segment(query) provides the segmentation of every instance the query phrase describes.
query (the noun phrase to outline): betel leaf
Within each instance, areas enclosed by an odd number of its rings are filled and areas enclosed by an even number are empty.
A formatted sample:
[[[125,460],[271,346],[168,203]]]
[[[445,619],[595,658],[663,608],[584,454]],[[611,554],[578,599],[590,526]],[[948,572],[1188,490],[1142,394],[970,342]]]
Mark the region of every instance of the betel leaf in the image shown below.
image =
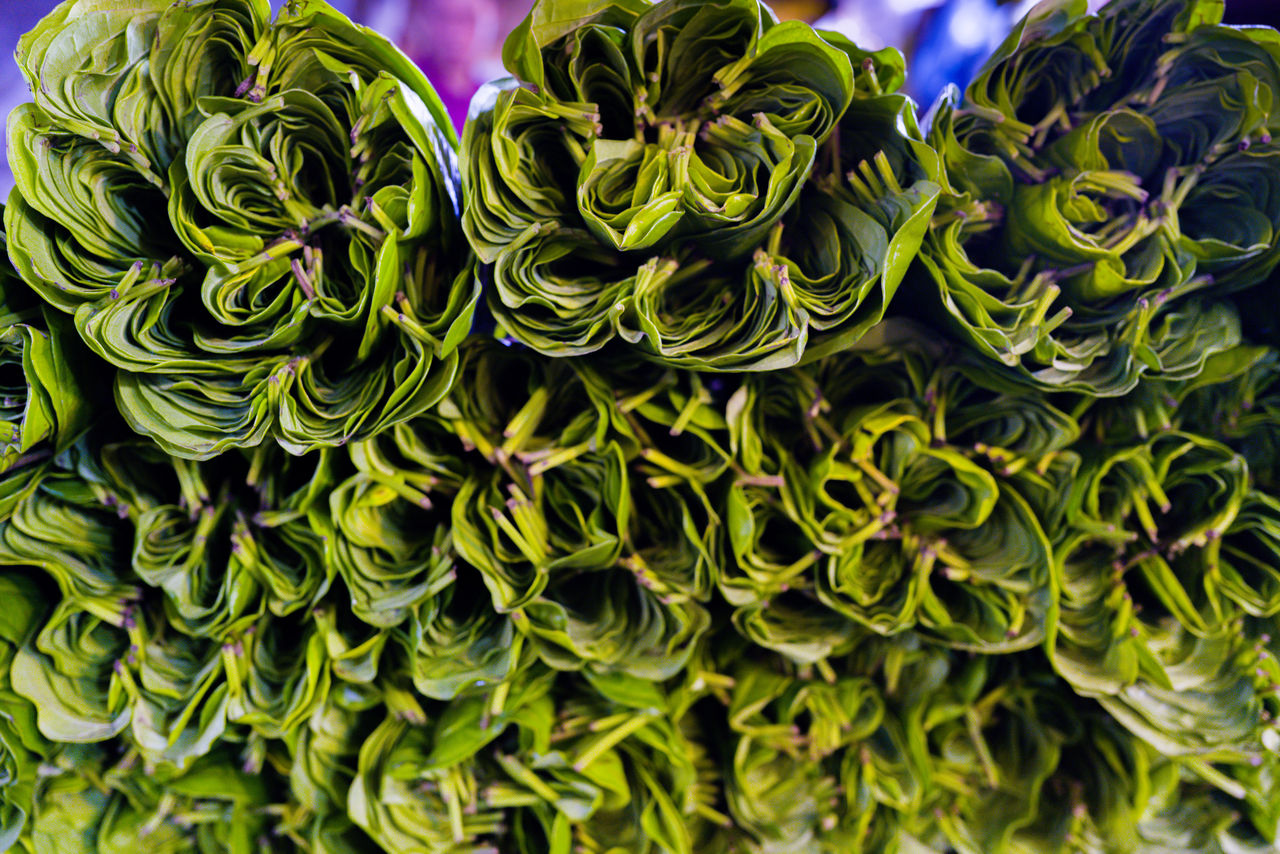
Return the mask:
[[[755,0],[683,1],[653,4],[538,3],[507,42],[503,57],[514,79],[495,82],[477,93],[463,139],[464,228],[493,285],[488,302],[504,331],[547,356],[588,354],[619,338],[660,363],[701,370],[766,370],[797,363],[809,348],[838,349],[880,320],[921,240],[939,191],[937,157],[920,139],[911,102],[893,91],[902,81],[902,63],[897,51],[863,52],[839,34],[815,32],[797,21],[779,22]]]
[[[244,0],[122,9],[118,4],[71,0],[23,40],[24,71],[41,96],[12,115],[9,148],[18,187],[6,218],[19,274],[46,301],[70,314],[88,347],[117,368],[116,403],[131,426],[179,457],[202,458],[272,438],[294,453],[362,438],[432,407],[454,379],[456,340],[468,330],[477,294],[460,228],[452,133],[439,101],[419,71],[381,37],[354,25],[319,1],[293,4],[269,23],[264,4]],[[73,52],[87,32],[100,47],[89,60]]]
[[[1116,0],[1090,15],[1083,0],[1048,0],[1015,27],[964,93],[944,98],[921,133],[898,50],[864,51],[839,34],[779,20],[756,0],[540,0],[504,45],[509,78],[476,96],[456,171],[454,133],[422,72],[386,41],[315,0],[291,0],[275,19],[260,0],[72,0],[56,7],[18,47],[33,94],[8,126],[18,186],[6,211],[0,302],[0,849],[40,854],[264,854],[623,854],[985,854],[1274,851],[1280,835],[1280,410],[1275,313],[1280,39],[1272,29],[1223,27],[1220,0]]]
[[[1209,359],[1241,342],[1240,321],[1225,293],[1261,282],[1276,265],[1275,236],[1279,213],[1269,189],[1278,173],[1271,161],[1280,78],[1280,46],[1271,30],[1220,27],[1221,3],[1123,0],[1089,15],[1079,3],[1056,2],[1038,5],[991,57],[961,98],[952,92],[936,106],[929,139],[942,156],[949,185],[922,254],[924,286],[941,317],[981,352],[1041,388],[1113,397],[1131,391],[1142,377],[1185,379],[1200,373]]]
[[[7,261],[7,254],[0,261],[0,374],[4,376],[0,397],[0,468],[6,469],[31,462],[67,447],[90,422],[92,407],[100,401],[89,378],[91,365],[68,320],[43,306],[24,290]]]

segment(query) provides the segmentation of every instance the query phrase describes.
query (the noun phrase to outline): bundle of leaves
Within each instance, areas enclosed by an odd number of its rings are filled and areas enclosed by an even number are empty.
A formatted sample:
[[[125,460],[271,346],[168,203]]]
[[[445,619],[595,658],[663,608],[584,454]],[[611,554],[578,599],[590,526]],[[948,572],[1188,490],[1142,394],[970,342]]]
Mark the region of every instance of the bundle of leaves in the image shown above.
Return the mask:
[[[616,340],[661,363],[701,370],[760,371],[793,365],[805,355],[857,340],[882,317],[916,251],[939,193],[937,155],[921,142],[912,104],[897,91],[905,76],[898,51],[864,52],[839,35],[776,19],[758,0],[624,2],[538,4],[505,44],[504,61],[513,77],[490,84],[477,95],[463,135],[464,228],[483,267],[490,307],[502,329],[532,349],[553,356],[587,355]]]
[[[452,131],[439,100],[419,70],[382,38],[347,21],[322,2],[294,2],[272,22],[266,0],[219,0],[174,4],[166,0],[121,4],[85,0],[63,3],[19,42],[18,58],[35,98],[10,116],[7,139],[17,188],[5,213],[13,260],[24,281],[49,305],[69,315],[89,349],[116,368],[116,404],[133,427],[176,456],[202,458],[271,439],[296,452],[358,440],[427,409],[443,395],[457,369],[453,349],[467,329],[477,295],[460,232]]]
[[[507,79],[479,93],[455,163],[455,139],[424,76],[391,45],[316,0],[294,0],[274,19],[258,0],[67,0],[19,44],[35,98],[10,117],[10,157],[19,183],[4,214],[10,268],[0,276],[0,696],[0,852],[402,854],[1269,852],[1280,844],[1280,345],[1275,332],[1280,34],[1219,26],[1221,4],[1200,0],[1117,0],[1091,16],[1077,0],[1043,3],[1010,35],[966,93],[945,95],[922,133],[896,51],[865,52],[840,36],[777,20],[754,0],[540,0],[506,44]]]
[[[1041,4],[1016,27],[968,87],[961,103],[955,92],[938,103],[929,137],[945,163],[949,189],[921,259],[942,318],[981,353],[1012,368],[1008,373],[1047,389],[1110,396],[1131,391],[1142,376],[1177,379],[1197,375],[1208,358],[1241,342],[1240,321],[1227,293],[1262,283],[1280,259],[1280,197],[1277,193],[1280,111],[1280,46],[1272,29],[1221,27],[1223,4],[1212,0],[1116,0],[1090,16],[1083,0],[1056,0]]]

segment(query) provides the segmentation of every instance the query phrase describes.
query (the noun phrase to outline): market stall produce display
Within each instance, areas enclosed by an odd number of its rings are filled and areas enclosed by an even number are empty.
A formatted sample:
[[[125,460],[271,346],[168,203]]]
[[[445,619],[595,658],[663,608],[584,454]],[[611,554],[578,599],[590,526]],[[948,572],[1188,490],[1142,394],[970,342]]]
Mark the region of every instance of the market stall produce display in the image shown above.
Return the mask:
[[[425,76],[390,43],[315,0],[292,0],[273,18],[266,0],[66,0],[19,42],[18,57],[34,96],[8,118],[8,153],[18,183],[5,208],[0,317],[0,848],[33,854],[154,852],[476,854],[882,852],[1270,852],[1280,843],[1280,367],[1276,290],[1280,249],[1280,33],[1224,26],[1216,0],[1115,0],[1091,15],[1084,0],[1051,0],[1033,9],[963,92],[946,92],[921,121],[897,50],[864,51],[840,35],[777,19],[759,0],[540,0],[506,42],[507,77],[480,90],[459,139]]]

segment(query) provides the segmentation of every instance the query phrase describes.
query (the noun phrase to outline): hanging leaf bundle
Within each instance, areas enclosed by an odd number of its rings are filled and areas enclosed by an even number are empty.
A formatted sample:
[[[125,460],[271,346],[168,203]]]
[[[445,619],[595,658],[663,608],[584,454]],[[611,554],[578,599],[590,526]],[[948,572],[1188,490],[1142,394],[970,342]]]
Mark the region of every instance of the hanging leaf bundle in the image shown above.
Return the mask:
[[[1221,4],[1204,0],[1117,0],[1088,15],[1083,0],[1042,2],[1009,36],[964,93],[948,92],[920,125],[897,50],[864,51],[839,35],[776,19],[758,0],[539,0],[503,50],[509,77],[479,92],[459,143],[424,75],[389,43],[316,0],[293,0],[274,18],[260,0],[67,0],[18,44],[33,98],[9,117],[9,155],[18,184],[5,210],[0,318],[0,850],[42,854],[267,854],[801,854],[1272,853],[1280,842],[1280,370],[1273,289],[1280,260],[1279,35],[1221,25]]]

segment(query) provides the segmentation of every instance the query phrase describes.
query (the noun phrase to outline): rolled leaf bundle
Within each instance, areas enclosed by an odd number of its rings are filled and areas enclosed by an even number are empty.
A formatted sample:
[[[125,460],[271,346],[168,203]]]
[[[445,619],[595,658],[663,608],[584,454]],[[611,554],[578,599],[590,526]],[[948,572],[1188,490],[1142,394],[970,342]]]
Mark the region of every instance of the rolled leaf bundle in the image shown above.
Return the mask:
[[[298,808],[291,821],[291,835],[302,840],[300,850],[335,854],[368,850],[372,842],[347,818],[346,807],[347,794],[355,772],[355,761],[362,743],[372,730],[380,708],[378,691],[368,691],[363,693],[331,694],[313,714],[307,726],[299,728],[289,740],[289,753],[292,763],[289,769],[290,793]]]
[[[622,538],[627,527],[629,497],[624,464],[616,445],[610,444],[603,454],[589,454],[533,477],[528,495],[503,478],[494,478],[489,485],[475,489],[465,486],[455,505],[455,529],[460,553],[483,573],[497,610],[507,611],[547,663],[561,668],[600,667],[665,678],[677,672],[688,655],[688,643],[709,625],[707,615],[696,602],[672,600],[651,589],[642,576],[620,565]]]
[[[84,379],[84,352],[67,320],[39,305],[17,278],[7,260],[7,253],[0,257],[0,365],[4,378],[4,388],[0,390],[0,404],[4,411],[0,418],[0,469],[6,469],[51,451],[64,449],[87,426],[92,396]],[[0,233],[0,248],[6,244]]]
[[[703,783],[696,759],[682,727],[660,707],[636,709],[607,700],[576,678],[562,675],[554,679],[544,676],[513,687],[501,711],[493,714],[479,698],[453,701],[427,726],[412,727],[391,718],[381,723],[364,743],[349,802],[352,817],[383,847],[396,850],[430,852],[600,850],[616,847],[641,852],[719,850],[706,817],[701,817]],[[643,686],[650,698],[662,704],[664,698],[651,686]]]
[[[595,569],[609,566],[618,559],[627,512],[626,471],[620,450],[611,443],[599,453],[592,453],[532,477],[529,485],[511,481],[501,472],[465,483],[454,502],[453,518],[457,548],[466,560],[483,572],[497,609],[510,612],[529,604],[546,588],[551,572]]]
[[[21,488],[8,500],[7,515],[0,524],[0,570],[4,588],[13,594],[5,624],[3,653],[4,743],[8,761],[18,764],[11,784],[21,786],[26,776],[20,763],[44,738],[54,743],[83,743],[101,741],[117,735],[130,723],[132,679],[123,661],[145,641],[146,631],[138,605],[141,594],[129,567],[128,532],[114,512],[101,504],[88,482],[77,474],[53,466],[37,465],[9,471],[4,483],[18,482]]]
[[[178,854],[212,854],[219,851],[246,854],[260,850],[262,839],[276,829],[263,806],[269,804],[273,793],[269,781],[238,766],[235,755],[227,750],[182,772],[146,773],[136,754],[130,751],[118,757],[98,751],[83,750],[58,757],[58,764],[49,766],[43,807],[33,823],[30,836],[24,839],[26,850],[44,854],[66,849],[104,854],[125,854],[136,849],[141,839],[158,850]]]
[[[1194,636],[1209,638],[1224,633],[1237,615],[1222,602],[1215,587],[1204,580],[1205,561],[1212,563],[1221,538],[1234,521],[1246,494],[1247,471],[1243,460],[1221,445],[1189,434],[1167,433],[1154,438],[1147,443],[1109,453],[1100,450],[1080,474],[1069,500],[1069,529],[1062,531],[1055,550],[1063,568],[1062,603],[1055,662],[1065,677],[1085,693],[1110,693],[1148,671],[1163,672],[1147,651],[1147,639],[1164,617],[1177,622]],[[1099,565],[1110,565],[1111,572],[1099,571]]]
[[[1152,776],[1153,791],[1147,814],[1137,828],[1137,836],[1143,846],[1159,846],[1175,850],[1264,852],[1273,847],[1240,813],[1231,809],[1229,800],[1225,798],[1220,790],[1198,778],[1195,773],[1171,764],[1164,764]],[[1274,825],[1275,805],[1270,806],[1271,816],[1259,815],[1260,824],[1269,820]],[[1267,791],[1265,783],[1261,790]]]
[[[954,647],[991,652],[1025,648],[1037,644],[1053,621],[1056,576],[1048,540],[1032,507],[1008,479],[1027,464],[1017,448],[1019,437],[993,431],[987,436],[1012,448],[975,442],[972,448],[951,446],[944,424],[955,420],[962,436],[967,426],[962,394],[938,395],[940,379],[930,355],[880,352],[829,357],[789,377],[792,387],[747,381],[730,402],[742,472],[728,494],[729,528],[736,567],[725,570],[721,584],[724,597],[757,613],[760,604],[833,611],[873,632],[888,635],[915,629]],[[998,405],[978,394],[968,420],[990,419],[999,430]],[[751,636],[768,646],[765,623],[758,623]],[[1038,449],[1030,438],[1027,450],[1041,455],[1062,439]]]
[[[569,11],[541,1],[505,43],[504,63],[513,77],[490,85],[477,94],[463,139],[464,228],[491,284],[489,304],[503,330],[545,355],[585,355],[619,339],[661,363],[703,370],[763,370],[795,364],[811,345],[833,349],[859,337],[882,316],[921,238],[939,191],[936,156],[920,140],[911,103],[895,91],[904,78],[901,57],[891,48],[871,55],[834,33],[819,33],[796,21],[780,23],[757,0],[668,0],[658,3],[581,4]]]
[[[271,445],[228,454],[213,462],[198,463],[168,456],[149,443],[132,441],[108,444],[97,453],[93,478],[99,498],[133,523],[132,569],[140,580],[165,594],[167,622],[183,633],[220,640],[249,628],[267,610],[281,616],[318,603],[328,588],[333,574],[324,561],[324,540],[307,518],[331,484],[329,455],[322,452],[295,460]]]
[[[1211,839],[1223,847],[1205,850],[1266,850],[1265,831],[1276,800],[1268,787],[1273,761],[1215,765],[1190,757],[1169,757],[1122,726],[1096,702],[1077,696],[1040,655],[962,657],[900,636],[860,641],[848,657],[828,661],[835,673],[859,672],[857,679],[828,675],[767,658],[734,669],[734,690],[729,712],[736,750],[726,788],[732,819],[745,833],[737,841],[744,850],[833,852],[951,850],[967,854],[990,851],[1143,851],[1163,842],[1180,851],[1173,839]],[[1242,807],[1256,818],[1242,821]]]
[[[1024,690],[1010,703],[1003,703],[997,687],[977,712],[982,723],[962,736],[956,727],[940,727],[956,736],[953,747],[961,747],[976,772],[997,782],[978,803],[986,805],[1018,804],[1032,809],[1006,824],[987,823],[981,812],[970,813],[962,798],[955,805],[968,814],[961,820],[948,822],[949,835],[958,851],[983,851],[979,844],[997,844],[996,835],[1008,834],[1005,850],[1034,850],[1080,852],[1103,850],[1139,851],[1140,825],[1146,816],[1153,785],[1163,772],[1179,773],[1174,763],[1161,763],[1158,752],[1122,728],[1094,704],[1071,694],[1049,673],[1029,668],[1018,683]],[[1001,740],[1016,750],[1000,758],[1018,757],[1017,743],[1007,739],[1022,736],[1031,785],[1018,786],[1014,767],[993,762]],[[1005,727],[996,711],[1012,713],[1012,727]],[[1220,806],[1219,817],[1231,814],[1225,803]]]
[[[712,597],[723,555],[724,521],[721,500],[724,477],[732,464],[728,423],[720,402],[727,385],[716,378],[706,383],[699,374],[663,369],[623,360],[611,366],[605,378],[614,390],[624,448],[634,441],[639,449],[630,459],[633,511],[622,565],[631,569],[649,590],[672,601],[688,597],[703,603]]]
[[[221,644],[205,638],[195,638],[176,632],[156,632],[147,638],[146,644],[133,655],[138,670],[131,694],[132,708],[130,733],[143,757],[150,763],[183,768],[211,751],[228,731],[228,678]]]
[[[231,719],[251,726],[265,738],[283,738],[307,721],[329,691],[331,672],[323,638],[309,614],[284,617],[271,616],[252,626],[232,642],[225,653],[228,684],[228,715]]]
[[[9,674],[16,692],[29,700],[37,709],[37,722],[42,734],[54,741],[77,743],[102,741],[120,733],[128,724],[131,712],[129,686],[131,676],[121,662],[139,635],[139,626],[131,612],[109,616],[95,614],[78,606],[73,600],[65,600],[47,614],[37,632],[28,639],[14,657]]]
[[[820,680],[799,680],[755,663],[735,670],[733,695],[728,711],[730,724],[738,738],[725,794],[736,823],[757,845],[779,851],[828,850],[842,833],[837,829],[847,804],[836,795],[844,749],[864,743],[880,728],[885,711],[883,700],[874,685],[864,678],[838,679],[833,685]],[[825,842],[819,850],[819,837]]]
[[[36,706],[39,730],[56,742],[98,742],[128,731],[146,762],[184,770],[215,749],[237,723],[278,738],[298,727],[325,693],[333,671],[320,618],[305,608],[324,595],[332,578],[323,561],[323,541],[305,523],[311,489],[324,489],[324,452],[299,461],[268,445],[244,456],[239,467],[231,454],[218,467],[167,457],[152,445],[133,440],[94,448],[91,442],[75,447],[78,472],[55,466],[39,467],[0,530],[0,560],[17,583],[26,579],[56,593],[48,600],[6,670],[15,692]]]
[[[122,524],[118,512],[99,499],[91,484],[78,474],[55,467],[46,466],[11,473],[6,482],[17,481],[23,485],[0,529],[0,564],[26,572],[42,569],[45,579],[54,582],[62,598],[70,605],[97,613],[110,622],[119,623],[139,594],[129,561],[130,530]]]
[[[1224,293],[1262,282],[1280,259],[1276,249],[1280,210],[1275,203],[1280,151],[1271,140],[1280,85],[1280,48],[1267,30],[1220,27],[1222,4],[1181,0],[1122,0],[1088,16],[1084,2],[1064,0],[1041,5],[1017,26],[968,87],[963,101],[945,100],[937,108],[929,138],[941,154],[950,185],[921,258],[941,315],[980,352],[1042,388],[1108,396],[1127,393],[1143,375],[1178,379],[1197,375],[1208,358],[1240,342],[1240,321]]]
[[[547,722],[546,695],[550,682],[545,676],[515,683],[497,710],[480,697],[454,701],[427,726],[413,726],[389,716],[371,732],[360,747],[357,771],[348,793],[347,810],[353,821],[384,849],[447,853],[466,846],[482,851],[504,827],[499,809],[474,800],[490,794],[488,783],[501,780],[501,767],[481,766],[475,756],[513,723],[539,727]]]
[[[488,591],[479,573],[469,567],[464,569],[446,586],[416,609],[407,624],[394,634],[410,662],[412,682],[418,692],[429,698],[445,700],[469,693],[485,693],[518,677],[529,664],[532,656],[526,654],[513,615],[495,611]]]
[[[335,595],[325,604],[312,609],[316,631],[320,637],[333,677],[346,684],[343,690],[358,691],[371,689],[371,684],[379,674],[384,652],[391,638],[386,631],[373,628],[353,614],[351,608],[337,604]],[[342,587],[335,584],[337,591]]]
[[[1270,545],[1271,503],[1249,497],[1246,462],[1227,448],[1203,438],[1171,431],[1131,448],[1095,452],[1086,462],[1069,502],[1068,523],[1056,548],[1063,572],[1060,618],[1051,656],[1056,670],[1082,695],[1095,697],[1111,716],[1166,757],[1185,757],[1188,768],[1236,798],[1260,797],[1213,763],[1246,768],[1276,759],[1265,746],[1275,683],[1260,642],[1271,630],[1248,622],[1250,614],[1270,612],[1271,578],[1257,567]],[[1098,569],[1110,562],[1110,573]]]
[[[40,590],[32,580],[20,574],[0,575],[0,591],[5,596],[6,607],[0,617],[0,703],[5,711],[5,717],[0,720],[0,850],[8,850],[15,845],[26,827],[34,805],[39,778],[39,766],[53,747],[38,730],[35,706],[14,691],[10,676],[10,669],[16,652],[25,643],[37,624],[41,609],[37,606]]]
[[[17,187],[5,217],[19,274],[45,301],[70,315],[91,350],[118,368],[116,403],[132,427],[178,457],[201,458],[272,439],[296,453],[362,438],[431,407],[447,389],[457,365],[451,351],[468,328],[476,294],[460,229],[452,132],[439,101],[420,72],[384,39],[347,21],[320,0],[292,4],[272,23],[263,0],[214,0],[192,4],[148,2],[126,8],[96,0],[67,0],[21,41],[18,54],[37,100],[14,111],[8,128]],[[90,54],[76,51],[85,37],[99,46]]]
[[[1062,764],[1064,738],[1057,719],[1064,704],[1069,709],[1071,700],[1058,689],[1051,673],[1019,662],[989,660],[971,663],[947,686],[954,689],[926,710],[926,720],[934,722],[928,736],[940,759],[934,773],[968,780],[980,795],[956,798],[947,811],[956,818],[938,822],[957,851],[1007,850],[1017,848],[1019,832],[1047,813],[1063,810],[1045,786]]]
[[[4,216],[15,274],[0,275],[0,851],[91,852],[507,854],[1030,854],[1034,852],[1273,851],[1280,836],[1280,377],[1269,287],[1278,280],[1280,36],[1222,26],[1214,0],[1117,0],[1090,16],[1081,0],[1050,0],[1018,26],[959,100],[943,99],[924,137],[905,95],[903,58],[775,17],[756,0],[540,0],[506,43],[507,79],[477,96],[456,173],[451,130],[424,76],[392,46],[315,0],[295,0],[273,21],[265,0],[67,0],[21,41],[19,58],[34,93],[8,126],[18,186]]]
[[[1239,348],[1243,350],[1233,375],[1189,390],[1179,412],[1187,429],[1215,436],[1246,458],[1253,483],[1274,496],[1280,483],[1280,357],[1272,348]]]
[[[710,594],[714,527],[696,528],[698,493],[727,466],[727,455],[701,438],[717,426],[713,414],[699,419],[696,407],[708,400],[669,388],[674,378],[656,379],[656,387],[637,382],[638,389],[615,404],[605,376],[581,365],[530,358],[526,354],[494,344],[465,348],[461,388],[440,410],[448,416],[458,413],[457,435],[499,467],[469,477],[453,500],[453,539],[461,557],[481,571],[496,610],[509,614],[546,663],[561,669],[619,670],[646,678],[667,679],[680,671],[698,637],[710,626],[709,615],[698,602]],[[677,444],[687,428],[690,458],[685,462],[646,446],[631,461],[650,418],[667,425]],[[657,515],[641,520],[631,506],[640,501]],[[655,532],[655,521],[679,519],[679,526]],[[663,408],[672,399],[679,400],[688,417]],[[690,492],[682,496],[676,488],[686,483]]]
[[[460,460],[443,452],[444,440],[453,440],[451,433],[424,417],[411,426],[402,423],[390,435],[353,446],[351,456],[357,470],[328,493],[328,514],[316,514],[313,519],[324,533],[327,561],[336,566],[350,592],[356,616],[375,626],[394,626],[404,621],[416,606],[440,592],[456,576],[449,520],[449,499],[466,475]]]

